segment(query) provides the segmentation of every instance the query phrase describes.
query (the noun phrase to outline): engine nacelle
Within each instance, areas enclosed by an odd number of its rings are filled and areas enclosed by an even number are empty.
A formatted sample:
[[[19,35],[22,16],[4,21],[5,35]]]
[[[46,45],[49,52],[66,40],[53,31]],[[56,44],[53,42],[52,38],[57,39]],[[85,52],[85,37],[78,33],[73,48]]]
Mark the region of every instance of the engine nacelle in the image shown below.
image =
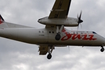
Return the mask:
[[[57,19],[59,18],[53,19],[48,19],[48,17],[44,17],[44,18],[39,19],[38,22],[45,25],[58,25],[71,26],[78,26],[78,19],[69,17],[65,19]]]

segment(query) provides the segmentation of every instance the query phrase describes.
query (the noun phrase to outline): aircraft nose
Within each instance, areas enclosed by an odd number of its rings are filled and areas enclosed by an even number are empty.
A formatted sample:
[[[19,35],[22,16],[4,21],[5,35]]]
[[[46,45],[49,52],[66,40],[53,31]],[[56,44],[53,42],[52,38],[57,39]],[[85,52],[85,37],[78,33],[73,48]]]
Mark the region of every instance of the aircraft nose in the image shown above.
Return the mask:
[[[38,22],[41,23],[41,19],[38,19]]]

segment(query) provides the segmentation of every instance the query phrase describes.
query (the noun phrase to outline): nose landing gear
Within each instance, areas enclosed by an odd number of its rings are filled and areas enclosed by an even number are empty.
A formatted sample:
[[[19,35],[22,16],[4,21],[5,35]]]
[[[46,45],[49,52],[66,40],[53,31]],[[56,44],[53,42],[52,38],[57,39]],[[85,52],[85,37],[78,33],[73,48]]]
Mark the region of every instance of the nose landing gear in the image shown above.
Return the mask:
[[[103,52],[105,51],[103,50],[105,50],[103,46],[102,45],[100,51]]]

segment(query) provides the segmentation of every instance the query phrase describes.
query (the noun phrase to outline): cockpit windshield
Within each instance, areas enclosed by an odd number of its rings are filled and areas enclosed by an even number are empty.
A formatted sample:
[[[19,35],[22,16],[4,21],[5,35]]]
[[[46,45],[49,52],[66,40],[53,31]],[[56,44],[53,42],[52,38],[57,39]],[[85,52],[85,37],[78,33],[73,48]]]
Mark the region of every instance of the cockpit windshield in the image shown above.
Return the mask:
[[[94,34],[98,34],[97,33],[93,31],[92,33]]]

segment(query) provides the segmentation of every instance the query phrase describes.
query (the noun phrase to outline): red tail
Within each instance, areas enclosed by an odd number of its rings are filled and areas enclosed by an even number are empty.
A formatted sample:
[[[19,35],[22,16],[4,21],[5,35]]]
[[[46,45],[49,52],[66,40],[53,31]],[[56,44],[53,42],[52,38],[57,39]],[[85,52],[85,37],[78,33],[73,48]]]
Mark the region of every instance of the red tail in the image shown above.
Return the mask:
[[[0,24],[2,24],[2,20],[0,18]]]

